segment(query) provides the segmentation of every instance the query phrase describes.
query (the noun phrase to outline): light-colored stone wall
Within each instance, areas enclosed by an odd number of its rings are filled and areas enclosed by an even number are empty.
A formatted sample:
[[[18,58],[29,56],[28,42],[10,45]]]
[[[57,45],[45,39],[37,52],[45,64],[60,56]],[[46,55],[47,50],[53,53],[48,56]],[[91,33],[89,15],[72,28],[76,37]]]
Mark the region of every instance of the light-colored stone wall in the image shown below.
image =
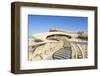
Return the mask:
[[[61,36],[54,37],[60,40],[59,41],[53,40],[49,40],[51,39],[47,40],[46,37],[49,35],[56,34],[60,34],[69,35],[69,33],[59,32],[51,32],[53,33],[45,32],[47,33],[43,33],[34,35],[36,37],[38,38],[36,39],[40,39],[44,42],[37,42],[39,43],[34,42],[34,37],[33,40],[31,40],[29,44],[30,44],[29,47],[29,53],[28,58],[30,61],[35,60],[48,60],[52,59],[52,57],[53,53],[54,53],[60,49],[66,47],[70,47],[72,51],[72,59],[85,58],[87,58],[87,44],[80,44],[82,43],[85,42],[81,40],[81,43],[79,39],[73,38],[79,35],[75,33],[71,34],[73,33],[70,33],[71,36],[74,36],[70,39],[67,38],[63,36],[59,37]],[[35,45],[37,45],[37,48],[34,50],[33,43],[35,47]],[[36,44],[40,44],[41,43],[46,43],[42,45],[38,45]],[[76,43],[74,43],[75,41]],[[78,41],[79,43],[77,43]],[[63,40],[64,39],[66,40]],[[71,40],[71,43],[70,41]],[[68,44],[69,43],[71,44]],[[67,45],[64,45],[65,44]]]

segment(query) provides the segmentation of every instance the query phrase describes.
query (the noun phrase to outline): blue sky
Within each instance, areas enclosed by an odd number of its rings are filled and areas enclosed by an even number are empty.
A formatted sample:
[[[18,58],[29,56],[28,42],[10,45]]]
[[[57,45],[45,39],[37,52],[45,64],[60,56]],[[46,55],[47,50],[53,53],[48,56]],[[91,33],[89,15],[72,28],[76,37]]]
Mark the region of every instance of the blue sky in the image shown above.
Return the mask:
[[[66,31],[71,31],[75,32],[82,31],[87,32],[88,30],[88,17],[82,17],[68,16],[57,16],[43,15],[28,15],[28,21],[29,35],[31,35],[36,33],[45,32],[49,32],[47,31],[51,28],[57,28],[64,29]]]

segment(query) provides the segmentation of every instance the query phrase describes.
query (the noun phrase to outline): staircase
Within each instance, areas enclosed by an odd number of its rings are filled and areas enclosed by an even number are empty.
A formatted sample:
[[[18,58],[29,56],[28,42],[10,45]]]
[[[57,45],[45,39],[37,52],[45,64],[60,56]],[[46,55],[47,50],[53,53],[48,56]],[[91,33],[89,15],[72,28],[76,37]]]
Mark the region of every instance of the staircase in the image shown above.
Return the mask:
[[[53,54],[53,58],[54,60],[57,59],[71,59],[72,57],[72,52],[71,48],[62,48],[60,49]]]

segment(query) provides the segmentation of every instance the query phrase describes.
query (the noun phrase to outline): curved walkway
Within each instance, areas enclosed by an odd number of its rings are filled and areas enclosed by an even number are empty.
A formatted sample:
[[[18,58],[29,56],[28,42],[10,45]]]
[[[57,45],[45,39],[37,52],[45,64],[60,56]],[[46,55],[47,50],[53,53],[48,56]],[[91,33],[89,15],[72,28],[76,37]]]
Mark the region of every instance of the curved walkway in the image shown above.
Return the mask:
[[[62,48],[60,49],[53,54],[53,59],[71,59],[73,57],[71,56],[72,54],[71,55],[72,51],[71,48]]]

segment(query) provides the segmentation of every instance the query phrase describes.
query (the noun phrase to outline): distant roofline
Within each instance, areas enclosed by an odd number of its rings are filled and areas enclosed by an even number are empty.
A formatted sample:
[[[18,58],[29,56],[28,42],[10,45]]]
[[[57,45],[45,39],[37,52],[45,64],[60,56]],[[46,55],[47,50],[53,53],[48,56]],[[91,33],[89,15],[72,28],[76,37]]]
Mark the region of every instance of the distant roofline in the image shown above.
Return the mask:
[[[76,32],[72,31],[66,31],[62,29],[56,28],[52,29],[50,29],[49,32],[65,32],[74,33],[72,32],[77,33],[81,32],[88,33],[85,31],[74,31]]]

